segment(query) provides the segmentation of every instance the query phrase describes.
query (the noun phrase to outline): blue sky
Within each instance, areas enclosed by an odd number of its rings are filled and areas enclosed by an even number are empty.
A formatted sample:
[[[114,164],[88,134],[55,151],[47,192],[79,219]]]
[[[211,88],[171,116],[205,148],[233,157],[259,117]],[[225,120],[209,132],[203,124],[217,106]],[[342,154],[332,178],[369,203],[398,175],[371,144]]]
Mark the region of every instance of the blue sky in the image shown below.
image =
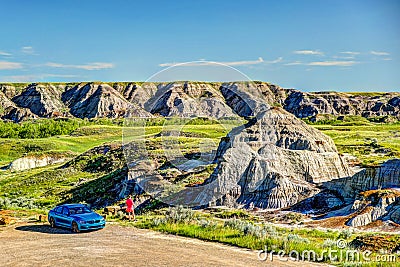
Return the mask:
[[[287,88],[296,88],[308,91],[333,90],[342,91],[400,91],[400,1],[314,1],[310,0],[296,1],[156,1],[79,1],[75,0],[61,1],[0,1],[2,16],[0,26],[0,81],[141,81],[146,80],[155,73],[176,63],[203,60],[221,62],[237,69],[253,79],[271,82]],[[207,80],[206,72],[198,78]]]

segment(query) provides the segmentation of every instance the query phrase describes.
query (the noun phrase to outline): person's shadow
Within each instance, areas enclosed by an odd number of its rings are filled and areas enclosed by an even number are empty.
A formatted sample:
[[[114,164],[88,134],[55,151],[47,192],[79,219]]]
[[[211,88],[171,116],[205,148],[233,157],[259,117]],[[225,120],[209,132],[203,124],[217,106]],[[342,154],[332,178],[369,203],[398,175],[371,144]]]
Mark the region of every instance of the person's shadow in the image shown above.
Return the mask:
[[[15,228],[15,229],[19,231],[25,231],[42,233],[51,234],[72,234],[71,230],[60,228],[51,228],[50,225],[42,224],[33,224],[35,225],[31,225],[19,226]]]

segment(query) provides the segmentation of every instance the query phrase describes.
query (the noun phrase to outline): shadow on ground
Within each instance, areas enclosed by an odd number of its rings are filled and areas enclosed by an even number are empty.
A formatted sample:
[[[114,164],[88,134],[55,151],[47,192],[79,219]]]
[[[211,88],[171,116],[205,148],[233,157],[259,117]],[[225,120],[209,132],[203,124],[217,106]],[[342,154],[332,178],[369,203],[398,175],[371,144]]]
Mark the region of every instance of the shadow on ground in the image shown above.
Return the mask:
[[[16,230],[21,231],[36,232],[40,233],[53,234],[71,234],[71,231],[66,229],[58,228],[51,228],[50,225],[27,225],[23,226],[20,226],[15,228]]]

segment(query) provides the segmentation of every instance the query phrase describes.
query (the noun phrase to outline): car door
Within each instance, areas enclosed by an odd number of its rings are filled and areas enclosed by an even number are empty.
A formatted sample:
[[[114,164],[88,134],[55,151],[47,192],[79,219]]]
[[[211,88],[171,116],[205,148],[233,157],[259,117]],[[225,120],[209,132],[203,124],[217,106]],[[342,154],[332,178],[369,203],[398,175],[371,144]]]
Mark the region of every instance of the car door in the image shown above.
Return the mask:
[[[72,226],[72,220],[74,220],[70,217],[71,213],[71,210],[65,207],[64,208],[66,209],[65,214],[63,209],[63,211],[65,226],[70,227]]]
[[[55,220],[56,225],[62,225],[62,211],[63,207],[58,207],[54,209],[53,219]]]
[[[62,211],[58,216],[59,221],[58,221],[60,225],[65,226],[69,226],[68,222],[69,220],[69,209],[67,207],[63,207]]]

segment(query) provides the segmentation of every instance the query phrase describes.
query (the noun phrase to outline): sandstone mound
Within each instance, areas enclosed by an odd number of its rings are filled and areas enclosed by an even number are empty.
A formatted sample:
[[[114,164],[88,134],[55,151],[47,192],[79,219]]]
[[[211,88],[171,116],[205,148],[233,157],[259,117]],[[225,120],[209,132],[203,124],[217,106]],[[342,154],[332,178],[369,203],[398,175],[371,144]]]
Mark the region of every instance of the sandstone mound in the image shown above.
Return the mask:
[[[5,108],[11,107],[15,107],[15,105],[4,93],[0,91],[0,106],[3,107],[3,112]]]
[[[199,201],[212,195],[223,197],[213,200],[217,204],[232,205],[232,203],[243,204],[247,207],[253,206],[263,208],[281,208],[290,206],[319,192],[314,184],[351,175],[351,172],[344,161],[339,155],[333,142],[330,138],[296,118],[291,114],[279,108],[272,108],[257,115],[257,117],[244,126],[232,130],[221,142],[218,149],[216,161],[218,165],[208,182],[211,186],[198,197]]]
[[[12,171],[21,171],[34,168],[47,166],[48,165],[54,164],[61,163],[69,159],[72,155],[72,153],[59,154],[53,153],[54,154],[36,156],[34,155],[27,156],[16,159],[12,161],[9,165],[7,169],[8,169]]]
[[[351,207],[350,213],[352,212],[351,218],[347,221],[347,225],[355,227],[364,226],[368,225],[379,220],[384,221],[391,219],[398,224],[397,214],[400,209],[400,191],[395,190],[391,189],[392,190],[371,190],[363,192],[357,196]]]
[[[243,117],[250,117],[254,116],[260,112],[267,109],[269,105],[276,103],[277,104],[282,104],[284,99],[285,95],[284,89],[266,83],[254,82],[232,82],[230,83],[223,83],[220,88],[220,90],[224,97],[227,104],[239,115]]]
[[[120,88],[119,92],[120,91],[124,97],[126,99],[130,102],[135,104],[143,108],[145,107],[145,103],[152,97],[154,96],[157,90],[157,86],[153,83],[144,83],[140,85],[138,84],[130,83],[124,88]]]
[[[31,84],[19,95],[15,96],[12,100],[20,107],[27,108],[33,113],[41,117],[45,117],[60,116],[65,108],[64,104],[60,101],[61,93],[57,88],[52,85]]]
[[[1,118],[6,120],[10,120],[15,122],[19,122],[25,119],[30,119],[38,117],[29,110],[30,109],[24,108],[20,108],[15,105],[1,90],[0,92],[0,107],[2,107],[0,114]]]
[[[345,224],[355,227],[366,226],[378,221],[386,221],[390,220],[396,223],[400,223],[400,159],[394,159],[387,161],[379,167],[370,167],[360,171],[353,176],[326,182],[323,187],[332,192],[336,192],[339,199],[343,199],[343,204],[349,205],[344,208],[342,214],[348,214],[350,219]]]
[[[323,214],[318,219],[334,220],[337,216],[341,216],[340,222],[344,225],[355,227],[363,227],[366,229],[391,229],[392,221],[396,224],[400,224],[400,160],[395,159],[387,161],[379,167],[370,167],[362,170],[351,176],[324,182],[319,189],[323,190],[318,194],[298,204],[293,208],[302,211],[311,211],[315,214]]]
[[[85,85],[79,85],[72,88],[63,93],[62,99],[68,106],[72,115],[81,118],[85,118],[106,117],[113,118],[122,117],[128,114],[131,116],[144,117],[149,117],[152,115],[142,109],[128,102],[118,91],[106,84],[99,84],[90,83]]]
[[[361,170],[351,177],[344,177],[346,178],[325,183],[324,186],[330,190],[338,191],[344,198],[353,199],[359,192],[375,189],[396,188],[400,187],[400,159],[394,159],[387,161],[378,167],[371,167]]]
[[[17,91],[14,85],[6,84],[0,84],[0,90],[7,98],[11,99],[16,95],[16,91]]]
[[[39,117],[37,116],[30,111],[29,109],[25,108],[21,108],[10,106],[5,109],[4,114],[1,119],[8,120],[15,122],[20,122],[24,120],[31,119],[35,119]]]
[[[237,116],[226,103],[222,95],[209,84],[203,83],[189,83],[178,83],[160,84],[156,93],[145,105],[146,110],[147,110],[154,114],[159,114],[163,116],[194,117],[210,117],[214,118],[231,117]]]

